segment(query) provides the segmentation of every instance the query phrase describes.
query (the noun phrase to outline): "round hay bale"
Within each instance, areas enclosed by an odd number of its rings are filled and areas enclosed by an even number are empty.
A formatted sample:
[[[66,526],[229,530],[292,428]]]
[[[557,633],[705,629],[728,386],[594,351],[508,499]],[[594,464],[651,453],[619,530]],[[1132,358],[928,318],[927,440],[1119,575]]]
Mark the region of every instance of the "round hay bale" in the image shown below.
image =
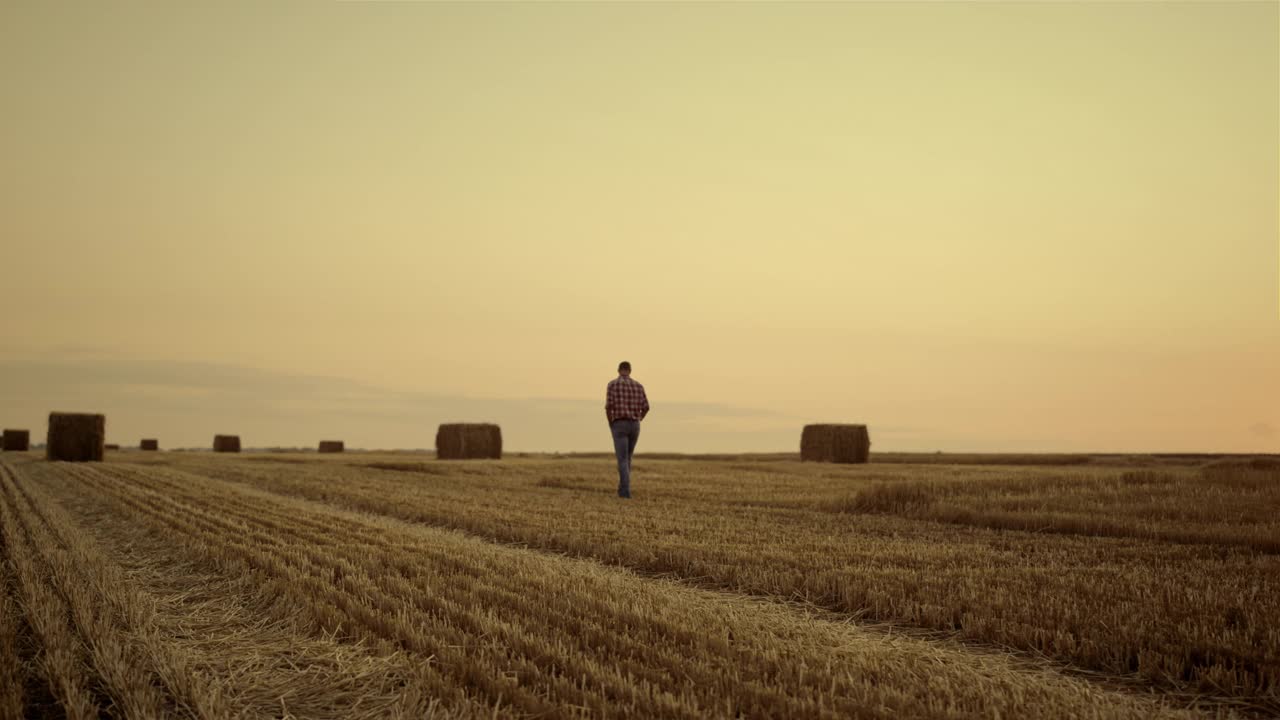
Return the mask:
[[[46,450],[46,458],[51,461],[86,462],[102,462],[105,446],[105,416],[101,414],[72,413],[52,412],[49,417]]]
[[[345,449],[343,441],[337,440],[331,440],[327,441],[319,441],[318,453],[342,453]]]
[[[140,449],[144,451],[159,451],[158,440],[154,439],[142,439],[140,442]]]
[[[870,438],[866,425],[854,424],[810,424],[803,428],[801,442],[801,460],[840,463],[867,463],[869,459]]]
[[[24,452],[30,450],[30,434],[28,430],[10,429],[5,429],[0,440],[0,448],[4,451],[13,451]]]
[[[502,455],[502,439],[500,427],[496,424],[484,423],[447,423],[439,426],[436,438],[436,450],[438,459],[500,459]]]
[[[213,444],[213,451],[217,453],[238,453],[242,450],[239,436],[233,435],[216,435]]]

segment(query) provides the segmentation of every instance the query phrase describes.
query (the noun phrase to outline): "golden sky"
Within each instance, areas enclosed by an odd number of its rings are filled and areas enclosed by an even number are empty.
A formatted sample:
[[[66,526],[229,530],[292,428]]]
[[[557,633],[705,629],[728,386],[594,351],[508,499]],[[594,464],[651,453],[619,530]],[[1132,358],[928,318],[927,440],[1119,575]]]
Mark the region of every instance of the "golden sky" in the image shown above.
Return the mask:
[[[602,390],[620,359],[630,359],[654,406],[640,450],[794,450],[804,422],[868,422],[876,450],[1280,451],[1280,3],[756,3],[752,4],[136,3],[5,3],[0,6],[0,305],[0,425],[37,430],[50,409],[105,410],[112,443],[160,434],[165,445],[206,444],[214,432],[242,431],[247,445],[312,444],[323,435],[367,447],[429,447],[439,421],[502,421],[509,449],[608,450]]]

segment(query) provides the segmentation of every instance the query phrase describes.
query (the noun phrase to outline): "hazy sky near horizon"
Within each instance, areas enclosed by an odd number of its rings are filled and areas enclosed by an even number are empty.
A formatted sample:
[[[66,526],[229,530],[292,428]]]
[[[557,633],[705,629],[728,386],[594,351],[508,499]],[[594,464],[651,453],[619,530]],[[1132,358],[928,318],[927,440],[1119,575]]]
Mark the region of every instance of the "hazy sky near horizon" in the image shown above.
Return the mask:
[[[312,444],[323,435],[367,447],[429,447],[439,421],[501,421],[509,449],[607,450],[602,391],[619,359],[630,359],[654,402],[640,450],[727,451],[794,449],[803,422],[868,422],[876,450],[1280,451],[1280,3],[754,3],[750,4],[140,3],[7,3],[0,5],[0,306],[0,425],[37,431],[49,409],[105,410],[112,443],[159,434],[164,445],[206,444],[214,432],[242,432],[248,445]]]

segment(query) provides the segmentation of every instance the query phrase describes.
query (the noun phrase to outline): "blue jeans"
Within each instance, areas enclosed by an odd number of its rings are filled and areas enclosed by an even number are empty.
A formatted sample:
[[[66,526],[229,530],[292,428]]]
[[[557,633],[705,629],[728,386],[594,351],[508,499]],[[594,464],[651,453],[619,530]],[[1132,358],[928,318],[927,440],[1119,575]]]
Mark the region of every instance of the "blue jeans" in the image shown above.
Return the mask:
[[[640,424],[639,420],[617,419],[610,424],[618,466],[619,477],[618,496],[626,498],[630,498],[630,473],[631,461],[640,433]]]

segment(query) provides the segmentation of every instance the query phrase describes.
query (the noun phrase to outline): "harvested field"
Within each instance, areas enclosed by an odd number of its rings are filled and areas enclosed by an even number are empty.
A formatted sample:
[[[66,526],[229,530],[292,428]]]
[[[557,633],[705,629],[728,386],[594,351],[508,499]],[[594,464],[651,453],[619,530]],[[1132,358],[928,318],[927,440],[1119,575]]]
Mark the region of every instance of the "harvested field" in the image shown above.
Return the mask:
[[[1280,711],[1280,554],[1266,541],[1280,530],[1280,479],[1267,470],[1232,468],[1134,472],[1123,468],[829,465],[783,461],[654,460],[638,464],[633,479],[636,499],[624,507],[612,495],[613,470],[607,459],[529,459],[477,464],[430,461],[392,454],[266,464],[242,456],[123,454],[93,466],[44,463],[25,456],[0,458],[0,525],[6,562],[0,564],[0,671],[20,676],[0,685],[0,716],[22,716],[53,704],[70,717],[90,717],[109,710],[133,716],[226,717],[713,717],[1269,717]],[[1000,519],[1046,516],[1054,505],[1084,518],[1107,506],[1109,527],[1065,523],[1043,532]],[[987,505],[992,515],[955,514]]]

